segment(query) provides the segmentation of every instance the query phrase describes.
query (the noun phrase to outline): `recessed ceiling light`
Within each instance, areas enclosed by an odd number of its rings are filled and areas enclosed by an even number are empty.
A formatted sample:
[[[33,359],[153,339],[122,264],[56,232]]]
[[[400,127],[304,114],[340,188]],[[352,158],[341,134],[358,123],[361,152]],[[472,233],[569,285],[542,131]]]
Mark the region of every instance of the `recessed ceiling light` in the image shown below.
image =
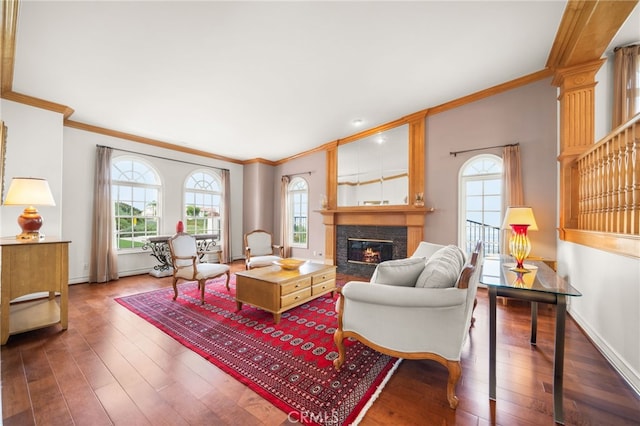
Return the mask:
[[[359,118],[352,120],[352,124],[357,127],[362,125],[364,123],[363,119]]]

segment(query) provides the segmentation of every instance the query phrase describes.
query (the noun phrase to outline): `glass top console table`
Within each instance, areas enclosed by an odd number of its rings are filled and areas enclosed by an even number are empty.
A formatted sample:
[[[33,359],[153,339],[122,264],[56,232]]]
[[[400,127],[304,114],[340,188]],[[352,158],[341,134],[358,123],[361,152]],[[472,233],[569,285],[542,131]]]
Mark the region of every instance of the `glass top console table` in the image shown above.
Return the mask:
[[[150,255],[159,261],[149,273],[156,277],[163,277],[172,275],[171,257],[168,243],[168,239],[172,237],[170,234],[163,236],[154,236],[147,239],[142,247],[143,250],[151,250]],[[220,255],[221,251],[216,245],[218,235],[212,234],[194,234],[196,241],[198,254],[199,252],[201,262],[207,253]]]
[[[488,287],[490,310],[490,345],[489,392],[491,400],[496,400],[496,302],[497,296],[512,298],[531,302],[531,344],[536,345],[537,323],[537,302],[556,304],[555,344],[553,390],[554,408],[554,419],[556,423],[564,424],[563,405],[563,380],[564,346],[566,311],[566,301],[567,297],[581,296],[581,293],[560,277],[548,266],[544,262],[538,261],[526,261],[525,266],[530,272],[522,273],[515,272],[510,269],[516,266],[512,258],[505,256],[499,257],[488,257],[484,259],[480,282]]]

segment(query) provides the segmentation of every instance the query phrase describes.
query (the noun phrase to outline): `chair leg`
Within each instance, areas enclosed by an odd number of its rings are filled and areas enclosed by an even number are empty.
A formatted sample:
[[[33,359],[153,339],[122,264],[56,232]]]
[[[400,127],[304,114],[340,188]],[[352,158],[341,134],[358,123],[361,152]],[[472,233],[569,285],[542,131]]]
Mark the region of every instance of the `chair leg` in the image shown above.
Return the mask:
[[[230,272],[227,272],[226,275],[226,287],[227,291],[230,291],[230,285],[229,287],[230,277]]]
[[[475,320],[476,320],[473,314],[474,313],[478,302],[477,297],[476,299],[475,297],[473,306],[472,311],[472,315],[471,319],[470,324],[471,327],[474,326]]]
[[[456,409],[459,401],[455,393],[456,386],[459,379],[461,375],[461,367],[459,361],[448,361],[446,366],[449,372],[447,387],[447,397],[449,404],[452,409]]]
[[[339,370],[343,364],[345,360],[346,354],[344,345],[343,340],[343,333],[340,328],[335,331],[334,336],[334,342],[338,350],[339,357],[333,361],[334,369]]]
[[[173,283],[174,295],[173,300],[176,300],[178,295],[177,284],[177,280],[178,280],[175,276],[173,279]]]
[[[199,288],[201,293],[201,304],[204,305],[204,301],[205,287],[206,280],[203,279],[203,280],[198,281]]]

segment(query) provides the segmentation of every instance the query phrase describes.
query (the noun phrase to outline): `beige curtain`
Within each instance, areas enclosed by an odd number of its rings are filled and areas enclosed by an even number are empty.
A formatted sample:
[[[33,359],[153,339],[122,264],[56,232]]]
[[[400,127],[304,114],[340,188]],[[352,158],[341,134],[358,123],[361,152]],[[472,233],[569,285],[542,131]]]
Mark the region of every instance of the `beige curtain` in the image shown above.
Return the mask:
[[[89,266],[89,282],[101,283],[118,279],[117,253],[114,244],[114,220],[112,212],[111,181],[111,164],[112,148],[98,146],[96,153],[94,188],[94,201],[92,235],[91,242],[91,254]]]
[[[229,170],[223,170],[221,171],[222,183],[222,192],[221,233],[223,238],[221,260],[220,258],[220,263],[230,263],[232,259],[231,258],[230,241],[231,237],[230,218],[230,174]]]
[[[524,201],[521,167],[520,153],[520,149],[519,145],[508,145],[503,148],[503,168],[502,181],[503,207],[502,212],[503,218],[508,206],[518,206],[523,205]],[[508,239],[510,234],[510,230],[503,230],[501,236],[501,253],[508,253]]]
[[[288,190],[289,185],[290,181],[290,177],[285,175],[281,179],[281,219],[280,223],[281,231],[280,243],[284,248],[284,257],[289,257],[290,255],[289,236],[290,238],[289,219],[289,213]]]
[[[614,56],[614,98],[612,126],[614,128],[624,123],[640,111],[640,106],[638,103],[638,96],[640,96],[640,83],[637,76],[640,75],[640,44],[620,48],[616,48]]]

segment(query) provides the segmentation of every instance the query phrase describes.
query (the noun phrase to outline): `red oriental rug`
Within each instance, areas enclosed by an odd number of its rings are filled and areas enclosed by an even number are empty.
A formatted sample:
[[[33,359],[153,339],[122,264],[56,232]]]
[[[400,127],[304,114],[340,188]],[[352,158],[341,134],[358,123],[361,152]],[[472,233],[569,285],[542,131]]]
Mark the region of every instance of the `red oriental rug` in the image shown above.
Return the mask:
[[[173,289],[169,287],[115,299],[122,305],[146,320],[252,389],[287,414],[291,421],[307,424],[327,424],[334,425],[357,424],[401,361],[373,350],[356,341],[345,340],[347,359],[339,372],[334,369],[332,362],[338,356],[333,340],[333,334],[337,326],[335,307],[337,296],[326,295],[284,313],[279,324],[274,324],[272,314],[245,304],[240,312],[236,311],[235,292],[235,275],[231,277],[231,291],[226,290],[223,279],[211,280],[206,287],[205,304],[201,306],[196,282],[179,285],[179,298],[173,302]]]

